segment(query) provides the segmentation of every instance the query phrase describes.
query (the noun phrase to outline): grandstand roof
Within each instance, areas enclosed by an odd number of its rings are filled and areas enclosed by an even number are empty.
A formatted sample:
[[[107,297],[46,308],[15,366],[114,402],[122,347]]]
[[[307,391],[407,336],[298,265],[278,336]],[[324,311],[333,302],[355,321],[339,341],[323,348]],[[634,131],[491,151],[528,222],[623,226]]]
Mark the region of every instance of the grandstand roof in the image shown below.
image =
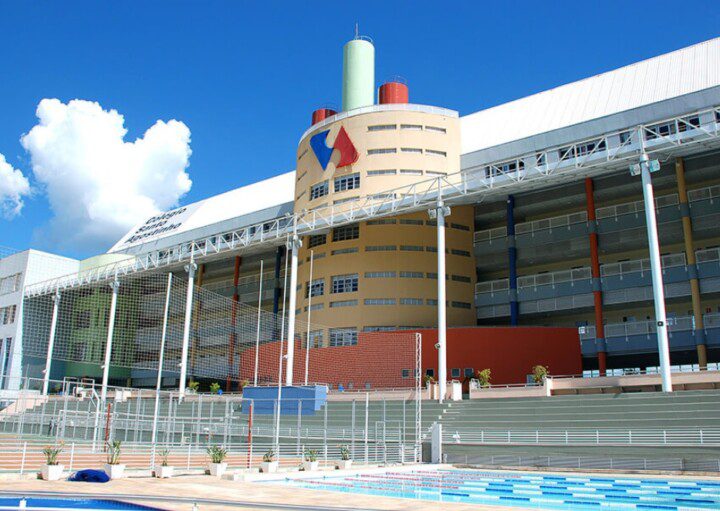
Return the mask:
[[[561,86],[468,115],[461,118],[462,155],[513,141],[681,96],[720,85],[720,37],[588,78]]]

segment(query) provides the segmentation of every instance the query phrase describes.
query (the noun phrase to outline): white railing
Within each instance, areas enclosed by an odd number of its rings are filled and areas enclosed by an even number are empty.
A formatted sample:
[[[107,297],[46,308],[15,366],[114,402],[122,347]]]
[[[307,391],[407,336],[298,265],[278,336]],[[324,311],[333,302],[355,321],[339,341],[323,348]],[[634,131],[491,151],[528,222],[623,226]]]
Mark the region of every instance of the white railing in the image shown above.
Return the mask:
[[[638,260],[625,261],[616,263],[607,263],[600,266],[601,277],[605,277],[640,272],[650,272],[650,264],[649,259],[640,259]],[[684,253],[675,253],[662,256],[661,263],[663,269],[674,267],[686,266],[686,259]]]
[[[526,234],[546,230],[551,230],[555,228],[565,227],[569,227],[570,225],[587,222],[587,211],[582,211],[573,213],[516,224],[515,229],[516,234]]]
[[[550,430],[453,430],[449,423],[443,431],[443,443],[452,444],[469,444],[488,445],[499,444],[510,445],[514,444],[527,445],[609,445],[658,446],[720,446],[720,428],[678,429],[572,429]]]
[[[720,132],[715,118],[720,115],[719,106],[660,121],[666,123],[687,123],[686,118],[691,115],[713,120],[666,135],[657,134],[656,122],[609,133],[593,140],[597,149],[590,152],[575,151],[567,152],[567,144],[540,151],[542,165],[526,165],[521,169],[508,172],[486,173],[487,163],[452,174],[435,177],[387,191],[379,197],[363,197],[338,205],[330,205],[262,223],[180,244],[169,250],[155,250],[148,243],[148,252],[130,260],[111,264],[80,273],[48,280],[26,287],[25,296],[46,294],[69,287],[77,287],[95,282],[111,280],[119,276],[172,266],[176,267],[192,260],[199,260],[223,253],[236,253],[251,248],[261,249],[284,244],[291,235],[305,236],[326,229],[374,218],[399,215],[426,210],[435,206],[440,196],[448,204],[472,203],[487,197],[517,193],[529,188],[538,180],[544,180],[548,185],[560,182],[579,170],[601,167],[606,171],[613,171],[637,159],[641,145],[647,154],[653,156],[659,152],[665,156],[686,154],[694,143],[704,142],[704,149],[720,141]],[[561,149],[572,157],[558,160],[556,156]],[[581,146],[588,141],[580,141],[569,146]]]
[[[625,337],[633,335],[654,335],[656,332],[656,324],[654,320],[645,320],[641,321],[632,321],[621,323],[611,323],[605,325],[605,339],[613,337]],[[667,317],[668,330],[671,332],[694,331],[694,318],[691,316],[682,316],[680,317]],[[720,313],[710,313],[703,316],[704,328],[707,329],[720,327]],[[596,339],[596,329],[594,325],[579,327],[580,340]]]
[[[707,187],[701,188],[688,191],[688,200],[692,202],[700,200],[709,200],[714,199],[720,197],[720,185],[715,185]]]
[[[632,214],[644,214],[644,200],[630,202],[608,206],[596,209],[596,217],[598,220],[608,218],[615,218],[623,215]],[[679,204],[678,194],[674,193],[674,194],[663,195],[655,198],[656,209]]]

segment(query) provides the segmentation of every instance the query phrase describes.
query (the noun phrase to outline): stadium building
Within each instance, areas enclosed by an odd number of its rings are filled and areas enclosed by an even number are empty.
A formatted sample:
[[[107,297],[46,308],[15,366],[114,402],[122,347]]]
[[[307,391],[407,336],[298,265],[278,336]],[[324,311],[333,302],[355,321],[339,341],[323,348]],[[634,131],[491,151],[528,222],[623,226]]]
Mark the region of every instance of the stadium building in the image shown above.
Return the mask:
[[[86,271],[27,287],[25,296],[36,297],[122,275],[170,270],[189,279],[191,285],[255,306],[277,313],[290,312],[280,328],[304,347],[327,350],[356,345],[363,333],[426,330],[423,369],[443,380],[464,378],[485,367],[490,356],[523,365],[498,378],[500,383],[520,383],[531,368],[522,351],[559,373],[603,374],[615,370],[656,370],[667,351],[670,365],[717,369],[720,356],[720,49],[718,38],[465,116],[443,107],[413,104],[408,85],[399,79],[375,86],[373,42],[359,36],[344,46],[342,109],[316,109],[298,144],[296,170],[157,215],[132,229]],[[227,343],[206,348],[234,364],[234,338],[226,335]],[[292,385],[299,361],[292,362],[294,344],[290,342],[285,380]],[[441,362],[450,350],[447,368],[437,361],[433,347],[437,339]],[[324,356],[322,364],[333,366],[333,356]],[[650,215],[643,205],[655,203]],[[131,376],[142,383],[139,371]]]

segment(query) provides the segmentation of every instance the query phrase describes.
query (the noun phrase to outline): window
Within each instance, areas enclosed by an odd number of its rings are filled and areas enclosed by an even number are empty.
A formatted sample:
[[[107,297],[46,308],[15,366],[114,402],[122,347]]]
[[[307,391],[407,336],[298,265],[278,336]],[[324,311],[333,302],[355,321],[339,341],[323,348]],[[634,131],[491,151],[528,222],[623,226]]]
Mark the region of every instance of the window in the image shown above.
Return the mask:
[[[405,153],[409,153],[422,154],[423,150],[420,148],[414,148],[406,147],[402,147],[401,150],[401,152]]]
[[[470,230],[469,226],[464,225],[455,223],[451,223],[451,228],[457,229],[459,230],[468,231]]]
[[[604,139],[596,139],[596,140],[583,143],[568,147],[562,148],[558,151],[560,160],[567,160],[576,157],[580,157],[588,155],[598,151],[604,151],[606,148],[606,143]]]
[[[367,175],[369,176],[386,175],[393,175],[397,173],[398,172],[394,169],[382,169],[378,170],[371,170],[367,171]]]
[[[389,154],[393,154],[397,152],[397,148],[380,148],[376,149],[369,149],[367,152],[368,155]]]
[[[397,246],[393,245],[382,245],[380,246],[366,246],[365,249],[366,252],[377,251],[395,251],[397,250]]]
[[[435,150],[427,149],[426,149],[425,152],[426,154],[430,155],[446,157],[447,155],[448,154],[444,151]]]
[[[330,307],[333,308],[341,307],[356,306],[358,305],[358,300],[346,300],[344,301],[336,301],[330,302]]]
[[[422,125],[414,124],[401,124],[401,129],[422,131],[421,130],[423,129]]]
[[[392,298],[375,298],[371,299],[365,299],[364,302],[365,305],[394,305],[396,304],[396,300]]]
[[[335,242],[357,239],[359,238],[359,225],[355,224],[357,225],[352,225],[334,228],[333,231],[332,241]]]
[[[370,220],[365,223],[368,225],[383,225],[396,224],[398,220],[394,219],[380,219],[376,220]]]
[[[313,235],[309,236],[308,241],[308,248],[311,248],[322,245],[326,243],[326,235],[324,234],[321,234],[317,235]]]
[[[382,272],[366,272],[364,275],[365,278],[395,278],[396,276],[396,272],[392,271],[386,271]]]
[[[415,272],[401,271],[400,273],[400,277],[403,278],[423,278],[424,276],[423,272]]]
[[[407,245],[400,245],[400,250],[403,251],[423,251],[423,247],[421,246]]]
[[[452,301],[451,303],[453,308],[470,309],[471,309],[471,304],[467,302]]]
[[[428,131],[440,133],[446,133],[446,129],[441,127],[429,126],[425,126],[425,129]]]
[[[384,124],[382,125],[374,125],[368,126],[368,131],[372,132],[375,131],[395,130],[398,126],[395,124]]]
[[[374,332],[393,331],[397,330],[397,327],[393,326],[365,326],[367,327],[363,327],[363,332]]]
[[[297,181],[299,181],[303,179],[307,174],[307,171],[302,171],[297,178]]]
[[[428,170],[428,171],[425,172],[426,175],[431,176],[445,176],[448,174],[445,172]]]
[[[309,332],[309,343],[310,348],[320,348],[323,343],[323,330],[314,330]]]
[[[430,368],[428,368],[425,373],[426,373],[427,376],[434,377],[434,369]]]
[[[451,252],[451,254],[465,257],[470,257],[471,255],[469,251],[462,250],[456,249],[452,249]]]
[[[485,177],[488,178],[495,177],[503,175],[515,173],[519,170],[524,170],[524,162],[521,160],[512,160],[504,162],[498,163],[485,167]]]
[[[400,300],[400,304],[403,305],[423,305],[423,300],[419,298],[401,298]]]
[[[423,171],[421,170],[407,169],[401,169],[399,174],[406,175],[414,175],[416,176],[423,175]]]
[[[461,372],[460,368],[452,368],[451,371],[451,378],[459,378],[461,373]]]
[[[426,299],[426,305],[433,306],[437,306],[438,304],[438,303],[437,299]]]
[[[342,293],[355,292],[358,290],[358,274],[347,274],[349,275],[332,276],[332,294]]]
[[[306,298],[309,296],[322,296],[324,293],[324,278],[314,280],[310,283],[306,284]]]
[[[465,368],[464,371],[464,376],[467,378],[471,378],[474,376],[474,372],[473,368]]]
[[[9,306],[0,308],[0,325],[12,324],[14,321],[15,311],[16,305]]]
[[[322,182],[314,185],[310,188],[310,199],[312,200],[328,195],[329,191],[328,181],[326,180]]]
[[[401,375],[403,379],[406,379],[410,377],[411,371],[410,369],[402,369],[401,371]]]
[[[331,255],[339,255],[346,254],[355,253],[359,252],[357,247],[350,247],[348,248],[339,249],[331,251]]]
[[[0,294],[6,294],[18,291],[20,289],[21,277],[22,273],[17,273],[4,278],[0,278]]]
[[[400,224],[411,225],[423,225],[423,220],[417,219],[400,219]]]
[[[360,187],[360,177],[359,173],[351,174],[335,178],[334,181],[334,188],[335,192],[340,192],[353,189],[356,189]]]
[[[313,311],[320,310],[324,309],[324,304],[322,303],[314,303],[309,307],[305,306],[305,312],[309,311],[307,310]]]
[[[624,131],[619,134],[619,140],[621,145],[625,145],[629,141],[631,140],[631,131]]]
[[[357,344],[357,328],[331,328],[329,331],[329,346],[349,346]]]
[[[459,282],[470,283],[471,281],[470,277],[459,275],[452,275],[451,279],[454,281]]]

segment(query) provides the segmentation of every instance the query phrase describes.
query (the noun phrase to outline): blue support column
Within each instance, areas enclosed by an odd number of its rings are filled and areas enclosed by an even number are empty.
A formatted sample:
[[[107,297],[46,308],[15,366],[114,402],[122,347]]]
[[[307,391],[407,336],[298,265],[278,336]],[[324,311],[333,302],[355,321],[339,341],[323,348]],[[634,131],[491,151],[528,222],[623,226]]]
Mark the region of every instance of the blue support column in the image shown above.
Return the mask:
[[[507,201],[507,236],[508,254],[509,276],[510,319],[510,324],[514,326],[518,325],[519,317],[519,309],[517,293],[517,253],[515,243],[514,196],[509,195]]]

